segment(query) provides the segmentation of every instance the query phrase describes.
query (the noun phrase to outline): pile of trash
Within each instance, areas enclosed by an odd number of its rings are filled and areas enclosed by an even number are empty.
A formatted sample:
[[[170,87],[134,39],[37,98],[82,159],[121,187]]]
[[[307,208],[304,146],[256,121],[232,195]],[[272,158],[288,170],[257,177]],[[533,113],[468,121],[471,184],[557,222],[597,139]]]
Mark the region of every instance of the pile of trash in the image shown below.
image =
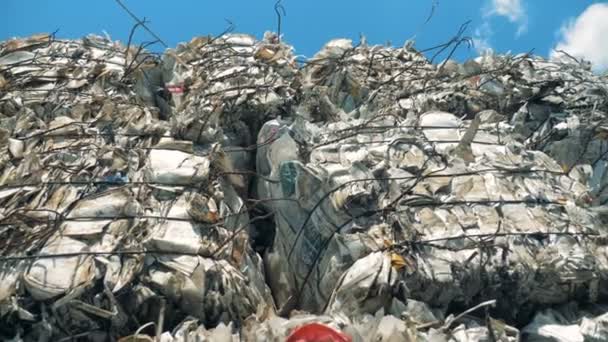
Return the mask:
[[[0,253],[0,338],[11,341],[190,341],[505,341],[532,340],[580,341],[608,339],[608,234],[608,77],[595,75],[586,63],[568,58],[550,61],[532,55],[485,55],[461,64],[449,59],[437,64],[407,42],[403,48],[373,46],[344,39],[331,40],[319,53],[303,62],[276,34],[267,33],[261,41],[243,33],[195,38],[159,55],[94,34],[78,40],[60,40],[45,34],[0,43]]]

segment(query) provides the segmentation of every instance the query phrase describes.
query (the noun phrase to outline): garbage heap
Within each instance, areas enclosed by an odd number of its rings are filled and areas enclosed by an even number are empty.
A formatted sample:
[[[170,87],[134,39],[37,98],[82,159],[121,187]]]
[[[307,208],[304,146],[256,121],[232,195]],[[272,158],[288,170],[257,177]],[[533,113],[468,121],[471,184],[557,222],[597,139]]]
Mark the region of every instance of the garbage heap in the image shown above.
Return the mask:
[[[303,61],[276,35],[268,32],[261,41],[242,33],[196,38],[158,55],[93,34],[79,40],[59,40],[47,34],[5,41],[0,46],[0,311],[0,337],[12,341],[192,341],[516,341],[520,340],[599,341],[608,339],[608,240],[606,234],[608,185],[608,78],[592,73],[588,64],[569,58],[551,61],[529,55],[486,55],[463,63],[429,60],[409,42],[402,48],[357,44],[345,39],[333,40],[311,59]]]

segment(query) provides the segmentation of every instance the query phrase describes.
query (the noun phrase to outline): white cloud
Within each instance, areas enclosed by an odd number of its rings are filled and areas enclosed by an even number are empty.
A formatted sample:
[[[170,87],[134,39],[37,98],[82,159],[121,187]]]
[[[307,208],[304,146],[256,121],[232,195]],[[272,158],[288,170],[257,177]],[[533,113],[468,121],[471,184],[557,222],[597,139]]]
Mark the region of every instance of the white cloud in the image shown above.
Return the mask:
[[[490,44],[488,39],[481,37],[474,37],[473,39],[473,43],[476,50],[479,55],[483,55],[485,54],[492,53],[493,50]]]
[[[483,55],[487,53],[491,53],[493,50],[489,41],[492,35],[492,31],[490,26],[488,22],[484,22],[481,27],[478,27],[475,31],[473,37],[473,43],[476,50],[479,55]]]
[[[491,17],[504,17],[510,22],[517,25],[517,30],[514,36],[518,37],[527,31],[528,25],[528,17],[521,0],[489,0],[481,10],[483,20],[482,25],[475,30],[473,37],[473,42],[477,51],[480,55],[491,52],[493,50],[490,43],[493,33],[491,22]]]
[[[520,20],[524,17],[524,12],[520,0],[492,0],[492,6],[491,13],[494,14],[506,17],[512,22],[516,22]]]
[[[491,0],[490,6],[486,10],[484,15],[487,17],[492,16],[499,16],[507,18],[510,22],[519,25],[515,36],[519,36],[527,31],[528,21],[528,17],[521,0]]]
[[[562,50],[575,57],[579,58],[583,58],[591,62],[595,70],[604,70],[608,69],[608,44],[605,43],[608,36],[608,4],[604,3],[590,5],[580,16],[565,23],[560,30],[560,40],[551,52],[551,58],[563,58],[562,54],[555,50]]]

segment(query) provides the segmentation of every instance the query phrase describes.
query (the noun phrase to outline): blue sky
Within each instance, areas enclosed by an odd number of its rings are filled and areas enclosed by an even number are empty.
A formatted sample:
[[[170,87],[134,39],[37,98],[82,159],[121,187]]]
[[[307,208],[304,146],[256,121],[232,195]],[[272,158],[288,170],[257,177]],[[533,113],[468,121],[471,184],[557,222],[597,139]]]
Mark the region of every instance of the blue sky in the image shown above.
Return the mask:
[[[467,34],[475,38],[478,50],[460,49],[456,56],[460,60],[476,55],[482,48],[490,48],[498,52],[526,52],[533,49],[536,54],[548,56],[554,46],[572,50],[577,57],[590,57],[597,65],[608,66],[608,1],[576,0],[376,0],[372,1],[354,0],[281,0],[287,14],[283,19],[282,31],[285,41],[295,46],[297,54],[311,56],[329,39],[342,37],[351,38],[357,43],[361,34],[365,34],[369,43],[380,44],[388,42],[400,46],[407,40],[415,37],[417,48],[422,49],[438,45],[448,40],[466,20],[471,20]],[[158,1],[122,0],[134,13],[151,21],[149,26],[170,46],[198,35],[217,34],[226,28],[226,18],[236,25],[235,32],[246,32],[261,38],[265,30],[276,30],[277,20],[273,7],[276,0],[224,0],[220,1],[188,0]],[[105,30],[113,39],[126,41],[133,22],[114,0],[2,0],[5,14],[0,25],[0,39],[23,36],[41,32],[51,32],[59,29],[58,36],[62,38],[77,38],[89,33],[100,33]],[[435,10],[430,22],[423,25],[434,4]],[[136,37],[139,41],[151,39],[142,31]]]

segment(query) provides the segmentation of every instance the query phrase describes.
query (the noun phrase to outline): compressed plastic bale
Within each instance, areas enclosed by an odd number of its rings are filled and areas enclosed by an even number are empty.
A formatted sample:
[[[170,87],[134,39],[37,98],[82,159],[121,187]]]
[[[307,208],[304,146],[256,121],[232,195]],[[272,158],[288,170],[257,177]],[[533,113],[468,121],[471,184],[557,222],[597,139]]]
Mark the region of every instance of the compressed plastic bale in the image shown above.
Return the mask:
[[[327,192],[341,184],[347,183],[353,180],[372,177],[363,165],[356,164],[349,169],[338,166],[323,171],[306,168],[299,161],[287,161],[289,151],[281,150],[281,138],[290,139],[285,130],[275,125],[275,132],[284,134],[267,147],[266,154],[258,153],[258,165],[268,165],[266,176],[280,178],[279,184],[258,183],[260,195],[269,198],[292,198],[301,203],[298,207],[284,201],[273,203],[272,208],[280,213],[275,219],[279,230],[273,249],[265,258],[271,277],[270,282],[275,297],[280,307],[287,303],[288,299],[297,289],[315,262],[315,258],[321,247],[322,240],[331,238],[333,232],[329,229],[319,230],[317,226],[338,227],[348,220],[350,215],[356,215],[376,206],[371,193],[374,187],[362,183],[352,182],[326,200],[320,201]],[[330,267],[324,273],[323,279],[316,279],[314,272],[310,283],[304,287],[303,302],[318,309],[324,306],[335,284],[350,263],[340,265],[336,261],[326,264],[330,259],[321,258],[317,267]],[[371,249],[357,236],[347,236],[335,235],[336,242],[329,244],[327,255],[335,258],[341,244],[348,248],[338,253],[339,257],[348,260],[354,255],[364,255],[365,251]],[[299,255],[300,264],[289,260],[296,265],[290,266],[280,260],[290,253],[291,245],[298,242],[294,255]],[[307,211],[315,207],[320,202],[320,210],[314,212],[303,229],[301,238],[295,238],[299,234],[294,234],[289,227],[301,227],[307,220]],[[314,295],[307,293],[317,287],[310,284],[320,281],[325,285],[321,288],[322,294]],[[293,279],[291,270],[295,270],[298,279]],[[277,163],[281,159],[286,161]],[[327,226],[320,223],[327,222]]]
[[[291,295],[295,294],[305,281],[306,274],[310,272],[312,267],[320,267],[325,269],[320,278],[313,272],[312,277],[303,289],[302,303],[311,309],[318,310],[324,306],[341,274],[346,268],[353,255],[361,255],[370,249],[363,237],[335,235],[332,239],[333,231],[328,227],[338,227],[348,220],[348,216],[336,210],[334,206],[349,203],[350,194],[348,191],[338,194],[331,200],[323,201],[322,210],[316,211],[306,225],[302,226],[306,221],[307,213],[327,191],[322,186],[322,181],[308,170],[297,163],[289,162],[282,164],[282,173],[280,188],[275,188],[271,193],[271,197],[286,198],[298,198],[303,204],[303,208],[286,202],[274,206],[280,213],[277,219],[278,232],[272,252],[267,257],[267,267],[273,276],[270,283],[277,301],[283,305]],[[317,261],[317,256],[323,247],[322,243],[329,239],[333,240],[328,244],[325,257]],[[286,263],[281,260],[289,255],[293,243],[297,243],[292,259]],[[300,239],[296,238],[297,234],[291,231],[290,227],[303,227],[303,233]],[[356,205],[349,209],[353,212],[359,210]],[[323,287],[314,286],[318,282],[324,283]],[[319,226],[327,227],[323,230],[317,230]],[[341,259],[347,264],[337,262]],[[336,215],[327,215],[332,211]]]
[[[64,294],[78,286],[89,285],[92,281],[95,275],[95,267],[91,257],[84,255],[78,255],[79,252],[87,252],[89,248],[85,243],[66,237],[55,236],[40,250],[40,255],[64,254],[75,253],[75,256],[56,257],[44,258],[38,260],[33,263],[23,278],[27,289],[34,299],[39,300],[46,300]]]
[[[513,145],[505,147],[498,144],[487,148],[471,165],[457,164],[443,171],[439,160],[436,164],[426,163],[429,170],[435,168],[445,175],[449,182],[435,185],[441,190],[436,199],[440,201],[463,201],[462,205],[428,208],[423,205],[411,209],[412,216],[403,219],[413,223],[411,227],[425,234],[425,238],[441,240],[437,243],[460,251],[432,249],[415,258],[420,266],[408,281],[414,298],[426,301],[438,306],[443,306],[460,297],[472,298],[482,292],[486,285],[477,278],[466,276],[476,273],[471,269],[478,266],[475,242],[465,237],[441,241],[442,237],[462,235],[461,227],[467,227],[467,234],[481,233],[493,235],[500,224],[508,231],[559,231],[567,228],[560,223],[558,211],[567,215],[583,225],[597,231],[598,223],[590,212],[574,206],[558,207],[544,207],[543,201],[565,203],[575,195],[579,186],[574,179],[543,173],[543,178],[525,172],[513,178],[507,178],[503,173],[535,169],[559,173],[561,168],[541,152],[522,150],[521,146]],[[579,251],[580,255],[564,256],[557,253],[548,258],[537,261],[537,250],[531,251],[519,247],[522,236],[505,237],[505,241],[515,241],[514,253],[506,253],[508,261],[522,265],[521,269],[515,268],[519,286],[513,286],[509,289],[521,303],[531,300],[536,303],[563,302],[572,293],[565,288],[551,285],[550,279],[572,279],[572,269],[560,265],[574,265],[573,269],[581,268],[575,277],[589,283],[597,272],[587,261],[592,250]],[[317,191],[328,195],[326,200],[333,205],[324,208],[324,202],[312,201],[310,203],[335,213],[331,216],[339,217],[348,208],[338,204],[350,201],[339,198],[351,192],[350,185],[330,194],[332,187],[352,178],[342,176],[338,171],[348,167],[349,161],[334,159],[328,154],[316,152],[311,157],[311,162],[304,167],[297,161],[284,161],[269,174],[287,175],[279,193],[278,186],[263,184],[278,192],[270,192],[271,196],[282,196],[293,193],[290,188],[310,194],[286,180],[294,176],[305,179],[302,175],[310,173],[312,185],[328,176],[330,186]],[[282,268],[281,253],[277,247],[284,243],[287,247],[284,255],[295,254],[299,248],[290,253],[293,242],[288,245],[289,235],[284,235],[275,244],[275,249],[266,259],[275,277],[271,277],[271,286],[279,304],[287,301],[289,291],[299,291],[296,285],[290,290],[286,283],[298,284],[282,274],[287,274],[287,268],[279,272],[275,265]],[[298,208],[273,205],[274,209],[284,213],[277,220],[277,227],[289,227],[285,222],[292,222],[291,227],[301,227],[303,222],[296,225]],[[465,204],[469,202],[498,201],[540,201],[539,205],[519,204],[500,204],[502,219],[496,209],[479,204],[472,210]],[[503,263],[498,254],[493,262],[485,264],[485,271],[496,276],[489,281],[497,287],[502,283],[498,265]],[[305,241],[308,229],[322,231],[321,214],[315,211],[310,216],[311,227],[306,227],[299,239]],[[539,267],[547,280],[542,282],[532,279],[527,272]],[[426,191],[437,178],[422,179],[414,190]],[[460,172],[497,168],[495,172],[482,172],[477,175],[451,176]],[[319,264],[324,265],[323,255],[336,255],[331,247],[321,254]],[[555,269],[548,259],[555,256],[562,258]],[[453,120],[454,116],[448,113],[439,115],[439,119]],[[395,198],[409,186],[404,181],[403,188],[395,190]],[[344,268],[334,268],[328,264],[335,274],[343,272]],[[475,216],[474,211],[481,212],[481,208],[487,208],[482,215]],[[352,248],[355,255],[365,250]],[[347,237],[342,234],[335,234],[335,239]],[[306,286],[301,297],[308,297]],[[360,160],[354,160],[352,164],[353,169]],[[431,151],[425,148],[422,152],[426,155]],[[549,235],[546,240],[553,241],[553,236]],[[330,144],[324,151],[332,151]],[[342,228],[341,233],[346,233],[349,229]],[[538,252],[546,247],[538,245]],[[331,281],[323,282],[331,287]],[[307,185],[306,189],[318,187]],[[495,219],[480,219],[490,216]],[[311,244],[308,250],[314,250]]]
[[[246,243],[241,246],[239,241],[247,237],[242,228],[248,221],[247,212],[242,212],[244,203],[228,183],[220,179],[219,186],[222,191],[222,200],[217,206],[214,201],[211,207],[204,208],[213,200],[196,193],[187,193],[177,198],[166,215],[172,219],[158,225],[148,243],[156,248],[170,252],[198,253],[205,255],[215,254],[222,257],[228,256],[239,268],[238,270],[223,260],[216,261],[188,255],[173,255],[159,256],[156,261],[174,272],[168,272],[154,268],[149,274],[150,281],[158,287],[179,305],[181,309],[207,322],[222,321],[226,322],[243,319],[255,311],[258,305],[272,305],[272,299],[260,273],[261,269],[260,261],[253,256]],[[199,223],[216,223],[220,217],[225,217],[223,224],[227,231],[218,236],[206,234]],[[223,243],[231,238],[231,232],[244,232],[236,236],[229,245]],[[227,292],[221,291],[217,288],[224,288]]]

